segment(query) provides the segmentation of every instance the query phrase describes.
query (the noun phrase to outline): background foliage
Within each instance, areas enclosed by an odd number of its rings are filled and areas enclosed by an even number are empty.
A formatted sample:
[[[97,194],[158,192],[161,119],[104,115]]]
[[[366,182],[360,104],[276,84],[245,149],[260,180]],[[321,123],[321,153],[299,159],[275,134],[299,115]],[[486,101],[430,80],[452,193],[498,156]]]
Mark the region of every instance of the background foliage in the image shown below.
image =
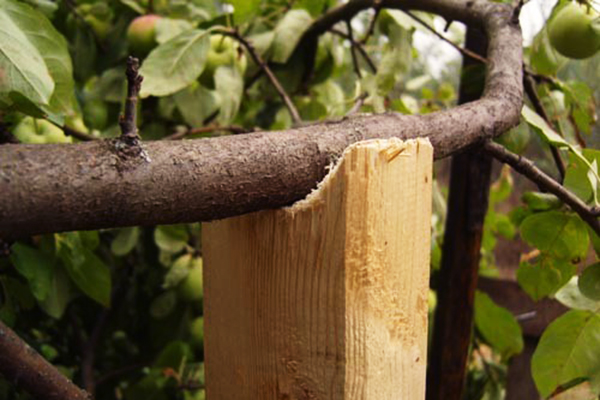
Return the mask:
[[[125,58],[132,52],[142,59],[143,82],[137,122],[142,140],[189,139],[256,130],[287,129],[296,122],[276,89],[244,45],[220,34],[234,32],[252,45],[259,58],[266,60],[305,121],[339,118],[353,112],[427,113],[455,106],[460,65],[456,57],[435,72],[431,66],[430,30],[443,28],[442,18],[416,13],[425,26],[399,10],[366,11],[348,25],[340,24],[320,37],[313,67],[307,62],[302,36],[313,20],[337,3],[333,0],[232,0],[225,2],[206,0],[26,0],[0,0],[0,115],[3,127],[23,143],[77,142],[76,137],[110,138],[119,135],[118,121],[125,95]],[[85,232],[73,232],[35,237],[14,244],[10,257],[0,259],[0,317],[59,369],[102,399],[203,399],[202,250],[200,224]],[[514,276],[533,300],[554,297],[572,309],[548,326],[535,353],[532,369],[538,389],[544,397],[585,381],[596,395],[600,390],[600,264],[596,264],[600,238],[555,196],[541,192],[506,168],[498,169],[485,222],[481,274],[500,277]],[[510,150],[527,155],[551,175],[558,175],[548,148],[556,147],[568,163],[563,185],[592,205],[598,205],[598,162],[596,114],[600,57],[575,62],[559,55],[550,45],[545,27],[526,49],[526,68],[537,80],[537,88],[549,121],[525,106],[522,124],[498,140]],[[521,330],[516,318],[483,293],[476,294],[476,327],[469,381],[468,399],[502,398],[506,361],[524,348]],[[444,221],[447,174],[441,166],[434,188],[432,269],[439,268]],[[127,31],[131,21],[143,14],[158,14],[150,53],[133,49]],[[513,252],[523,251],[517,271],[502,261],[498,246]],[[0,378],[0,399],[29,398]],[[444,35],[460,45],[462,28],[453,23]],[[219,46],[229,46],[231,53],[218,61],[209,53]],[[431,309],[435,307],[435,294],[432,290]]]

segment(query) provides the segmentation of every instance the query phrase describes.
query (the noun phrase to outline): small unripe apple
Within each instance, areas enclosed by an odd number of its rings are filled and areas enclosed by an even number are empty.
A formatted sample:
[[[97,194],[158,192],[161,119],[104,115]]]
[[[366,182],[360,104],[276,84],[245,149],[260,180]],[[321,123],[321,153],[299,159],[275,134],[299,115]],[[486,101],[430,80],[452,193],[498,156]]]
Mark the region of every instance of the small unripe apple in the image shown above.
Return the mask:
[[[203,347],[204,341],[204,322],[203,317],[196,317],[190,324],[190,341],[193,347],[200,349],[204,348]]]
[[[65,135],[62,129],[48,121],[40,119],[35,119],[31,117],[26,117],[14,128],[13,132],[14,136],[20,141],[24,143],[36,144],[55,143],[72,143],[72,137]]]
[[[236,66],[242,75],[243,75],[247,67],[247,58],[241,47],[237,41],[227,36],[217,34],[210,37],[210,48],[208,52],[205,68],[200,78],[200,82],[206,87],[210,88],[214,87],[214,75],[217,68],[221,66]]]
[[[200,301],[203,296],[203,265],[202,258],[198,257],[193,259],[191,263],[189,272],[185,279],[181,282],[177,288],[177,292],[179,296],[183,301],[190,302]]]
[[[147,55],[153,48],[157,46],[156,35],[155,29],[157,21],[161,19],[159,15],[149,14],[151,15],[146,15],[135,18],[130,24],[127,31],[127,37],[130,49],[136,55]]]
[[[552,45],[559,53],[567,57],[575,59],[583,59],[593,56],[600,48],[600,20],[597,12],[590,7],[572,2],[559,10],[555,16],[550,21],[548,26],[549,38]]]

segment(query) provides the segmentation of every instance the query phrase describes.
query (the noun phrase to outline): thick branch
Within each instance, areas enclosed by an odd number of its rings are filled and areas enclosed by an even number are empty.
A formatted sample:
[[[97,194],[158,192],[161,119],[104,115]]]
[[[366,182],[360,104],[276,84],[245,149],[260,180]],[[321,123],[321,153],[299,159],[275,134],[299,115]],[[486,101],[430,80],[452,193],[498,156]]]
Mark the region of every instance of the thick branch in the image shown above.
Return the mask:
[[[7,239],[41,233],[138,225],[165,224],[217,219],[269,208],[285,206],[307,195],[326,174],[328,165],[350,144],[360,140],[394,137],[404,138],[428,137],[434,146],[436,158],[442,158],[499,135],[519,123],[522,104],[522,62],[520,29],[510,22],[512,10],[510,6],[479,0],[399,0],[385,2],[384,6],[405,7],[442,14],[448,18],[484,27],[489,40],[487,75],[484,95],[480,100],[445,111],[419,116],[391,114],[359,116],[277,132],[265,132],[198,140],[149,142],[145,144],[147,159],[137,158],[124,164],[113,141],[100,141],[69,145],[0,145],[0,236]],[[346,8],[353,12],[372,6],[373,1],[355,0],[336,8],[314,24],[322,33],[330,29],[324,21],[334,23]]]
[[[493,142],[487,142],[484,146],[485,151],[498,160],[509,165],[516,171],[525,176],[540,187],[555,195],[566,204],[574,211],[600,236],[600,223],[598,220],[598,210],[589,206],[576,196],[538,168],[535,165],[532,161],[509,151],[502,146]]]
[[[75,400],[91,398],[87,393],[76,386],[21,339],[9,328],[0,321],[0,373],[7,379],[16,386],[24,389],[36,399],[51,400]]]

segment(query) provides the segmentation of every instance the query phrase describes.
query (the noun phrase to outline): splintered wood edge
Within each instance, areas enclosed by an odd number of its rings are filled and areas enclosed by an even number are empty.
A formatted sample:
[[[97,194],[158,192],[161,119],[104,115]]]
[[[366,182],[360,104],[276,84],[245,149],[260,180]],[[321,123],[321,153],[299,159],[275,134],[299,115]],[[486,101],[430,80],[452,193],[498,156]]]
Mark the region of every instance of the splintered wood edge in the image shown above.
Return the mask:
[[[291,215],[308,209],[325,201],[325,194],[339,170],[341,166],[353,151],[360,148],[369,148],[375,150],[372,155],[375,157],[383,156],[388,163],[393,162],[397,157],[402,156],[404,157],[412,155],[413,151],[419,152],[420,146],[432,147],[428,138],[409,139],[404,141],[398,138],[391,138],[387,139],[375,139],[358,142],[353,144],[346,148],[339,159],[328,167],[329,171],[325,177],[309,195],[304,199],[298,201],[288,207],[282,208]]]

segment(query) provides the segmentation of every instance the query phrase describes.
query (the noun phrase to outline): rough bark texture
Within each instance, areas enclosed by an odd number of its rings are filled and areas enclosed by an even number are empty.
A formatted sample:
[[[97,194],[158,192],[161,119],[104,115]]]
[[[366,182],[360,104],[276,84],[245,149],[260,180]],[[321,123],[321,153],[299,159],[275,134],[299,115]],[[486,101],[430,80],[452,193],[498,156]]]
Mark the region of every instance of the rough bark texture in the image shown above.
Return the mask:
[[[51,400],[88,400],[92,398],[86,392],[78,388],[40,355],[23,341],[7,326],[0,322],[0,373],[9,381],[20,387],[26,388],[27,392],[36,399]]]
[[[383,6],[431,11],[485,29],[490,39],[485,95],[479,100],[450,110],[423,116],[385,115],[361,116],[279,132],[271,132],[180,142],[149,142],[144,145],[146,157],[122,157],[114,140],[73,145],[5,145],[0,148],[0,236],[7,239],[49,232],[212,220],[290,204],[307,195],[326,174],[327,167],[350,144],[364,139],[395,137],[403,138],[428,137],[434,146],[436,158],[442,158],[501,134],[518,123],[522,102],[522,56],[520,29],[512,20],[512,9],[508,6],[480,0],[398,0],[383,2]],[[360,10],[374,6],[379,2],[358,0],[342,5],[315,22],[311,35],[317,35],[334,22],[350,17]]]
[[[491,171],[491,157],[476,148],[452,158],[452,163],[447,216],[438,286],[438,306],[435,313],[434,329],[427,384],[427,400],[460,400],[463,396],[473,321],[474,299],[477,282],[484,220],[487,210]],[[459,100],[462,104],[478,97],[483,87],[471,78],[477,75],[478,62],[466,58],[463,63],[463,70],[460,88]],[[484,53],[487,40],[481,31],[469,27],[467,34],[467,48],[477,53]]]

